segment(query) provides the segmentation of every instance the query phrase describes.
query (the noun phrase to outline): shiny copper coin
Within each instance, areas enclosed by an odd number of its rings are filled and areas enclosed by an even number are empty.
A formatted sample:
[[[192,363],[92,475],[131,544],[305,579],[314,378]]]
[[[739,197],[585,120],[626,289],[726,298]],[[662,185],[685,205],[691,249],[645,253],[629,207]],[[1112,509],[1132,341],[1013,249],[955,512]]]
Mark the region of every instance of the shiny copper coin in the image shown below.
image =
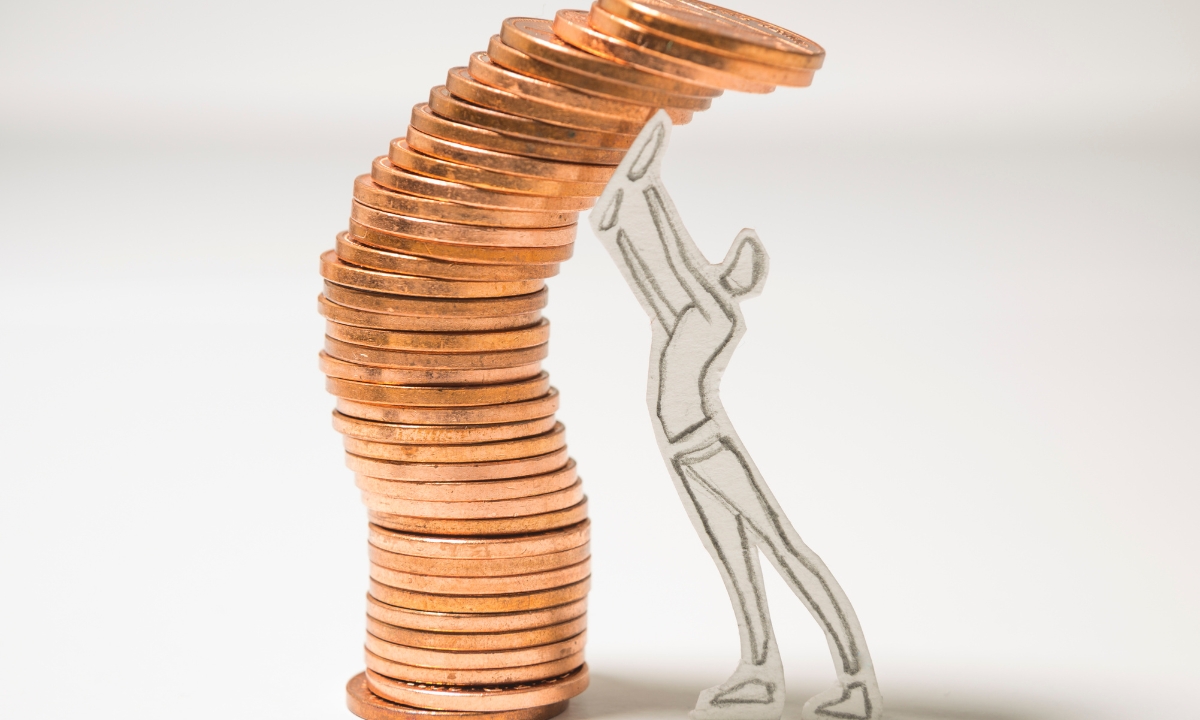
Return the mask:
[[[574,197],[585,198],[597,196],[603,191],[604,183],[569,182],[515,175],[448,161],[415,152],[410,149],[405,138],[393,142],[389,152],[389,159],[394,166],[439,179],[502,192],[561,197]]]
[[[583,497],[582,483],[578,482],[567,488],[546,494],[514,499],[480,502],[434,502],[412,501],[375,493],[363,492],[362,497],[364,504],[369,511],[407,516],[446,519],[476,519],[535,515],[567,508],[581,501]]]
[[[590,130],[545,122],[506,111],[476,104],[455,96],[445,85],[431,89],[429,104],[434,113],[444,118],[516,137],[562,143],[583,148],[601,148],[613,150],[624,150],[629,148],[637,135]],[[470,84],[482,85],[473,79],[466,69],[460,68],[455,77],[461,89]]]
[[[335,251],[331,250],[321,255],[320,270],[323,277],[337,284],[375,291],[407,295],[454,298],[499,297],[526,294],[540,290],[545,284],[542,279],[487,282],[443,280],[393,274],[347,264],[337,258]]]
[[[373,693],[367,686],[365,672],[352,677],[346,687],[346,700],[348,709],[355,715],[363,720],[549,720],[565,711],[569,703],[565,700],[552,704],[514,710],[483,713],[475,712],[429,710],[392,702]]]
[[[587,625],[586,614],[579,617],[559,624],[533,629],[503,633],[453,633],[420,631],[388,624],[367,616],[367,628],[369,633],[382,640],[410,647],[434,650],[484,652],[520,649],[550,644],[569,639],[584,631]]]
[[[514,247],[539,247],[567,245],[575,241],[576,229],[574,225],[551,228],[524,229],[476,226],[414,218],[382,211],[354,202],[352,206],[351,218],[357,222],[384,232],[416,238],[457,244]],[[396,163],[399,152],[395,147],[396,143],[404,144],[405,140],[401,139],[393,143],[392,163]]]
[[[538,59],[506,45],[497,34],[490,40],[487,54],[493,63],[510,71],[602,98],[653,107],[667,107],[688,112],[707,109],[711,103],[711,98],[678,95],[582,72]]]
[[[430,425],[391,423],[376,423],[388,429],[388,436],[392,441],[404,443],[440,444],[467,444],[516,439],[538,435],[550,431],[556,424],[555,417],[551,416],[509,423],[482,425]],[[390,493],[359,487],[365,491],[386,495]]]
[[[724,93],[720,88],[689,82],[679,77],[646,70],[625,62],[583,51],[565,42],[554,33],[552,21],[539,18],[509,18],[503,22],[500,37],[505,45],[542,61],[572,69],[603,80],[609,80],[647,88],[677,96],[686,96],[711,99]]]
[[[565,429],[558,423],[551,432],[527,438],[466,445],[441,445],[397,444],[363,439],[347,435],[344,440],[346,450],[358,456],[397,462],[420,463],[466,463],[516,459],[540,456],[565,447]],[[356,421],[345,416],[335,417],[335,428],[344,433],[351,432],[369,434],[369,423],[365,421]],[[385,434],[381,429],[374,434]]]
[[[486,208],[523,210],[545,212],[576,212],[588,209],[594,204],[594,198],[578,197],[563,197],[505,192],[458,183],[410,171],[393,165],[388,158],[377,158],[372,165],[372,180],[382,186],[403,193]]]
[[[374,403],[366,403],[339,398],[336,407],[343,414],[364,419],[403,424],[454,425],[475,425],[514,422],[544,417],[557,412],[560,398],[556,389],[552,388],[546,395],[532,400],[516,403],[470,407],[439,408],[398,406]],[[388,471],[387,464],[351,465],[351,469],[376,477],[400,480],[406,479],[377,473]]]
[[[367,615],[391,625],[426,631],[444,633],[507,633],[555,625],[580,617],[586,612],[587,604],[586,598],[553,607],[514,613],[469,614],[459,613],[437,613],[399,608],[384,604],[367,595]]]
[[[357,473],[355,482],[359,490],[379,496],[432,504],[450,504],[515,500],[559,491],[573,486],[577,480],[575,462],[570,459],[565,467],[549,473],[527,477],[475,482],[407,482],[377,478]],[[553,417],[537,421],[548,420],[553,423]]]
[[[466,263],[461,261],[445,261],[409,255],[362,244],[347,231],[338,235],[335,247],[336,254],[342,261],[360,267],[404,275],[455,280],[482,281],[507,281],[546,278],[556,275],[559,269],[557,264],[529,264],[511,265]]]
[[[410,482],[456,482],[494,480],[543,474],[562,468],[566,464],[568,457],[566,447],[543,455],[527,458],[469,463],[425,463],[392,461],[366,457],[347,452],[346,463],[351,470],[374,476]],[[422,532],[444,532],[437,530],[421,529],[427,527],[416,518],[378,514],[382,526],[403,531]],[[434,527],[443,522],[453,526],[468,521],[429,521]],[[528,530],[515,532],[534,532],[558,526],[549,525],[544,527],[532,527]],[[585,511],[578,520],[587,516]],[[514,521],[513,527],[521,524]],[[459,534],[480,534],[470,532]]]
[[[413,316],[363,310],[345,306],[331,301],[323,294],[318,299],[318,312],[325,318],[346,325],[383,330],[453,332],[499,330],[528,326],[536,323],[542,318],[540,310],[518,314],[483,317],[463,317]]]
[[[414,352],[374,348],[345,342],[326,336],[325,351],[331,357],[356,364],[398,368],[456,370],[469,369],[495,369],[523,366],[542,361],[548,354],[548,346],[544,345],[516,350],[472,353],[448,353]]]
[[[551,662],[512,668],[481,669],[477,670],[430,668],[393,662],[366,650],[364,651],[367,668],[385,677],[403,681],[443,685],[512,684],[523,683],[556,677],[582,665],[584,661],[584,652],[580,652]]]
[[[598,31],[589,26],[587,11],[560,10],[556,15],[553,27],[555,34],[568,43],[588,52],[622,61],[650,71],[676,76],[694,82],[720,88],[755,93],[768,93],[774,90],[773,85],[751,81],[717,70],[656,53]]]
[[[539,120],[547,123],[587,130],[635,135],[640,128],[638,121],[576,108],[570,105],[543,99],[539,97],[491,85],[478,78],[470,68],[453,68],[447,76],[446,86],[452,95],[466,101],[503,112]],[[478,54],[471,58],[476,60]]]
[[[590,585],[590,579],[569,586],[538,592],[508,595],[486,596],[461,596],[420,593],[391,588],[374,581],[370,582],[370,595],[386,605],[429,612],[452,613],[506,613],[523,612],[553,607],[586,598]]]
[[[588,669],[586,663],[578,669],[568,674],[544,681],[504,687],[490,687],[464,688],[427,684],[406,683],[390,679],[367,670],[367,686],[378,695],[394,701],[449,710],[491,711],[512,710],[561,701],[577,696],[587,688],[589,681]]]
[[[698,0],[599,0],[598,5],[607,12],[637,24],[695,45],[759,63],[787,68],[816,70],[821,67],[826,52],[814,42],[793,32],[762,20]]]
[[[344,325],[331,321],[326,322],[327,335],[344,342],[371,347],[416,352],[453,353],[478,353],[516,350],[538,346],[548,342],[550,330],[549,321],[543,318],[535,324],[527,327],[501,330],[451,333],[380,330]]]
[[[472,77],[480,82],[524,98],[535,99],[603,117],[624,120],[623,124],[613,123],[608,129],[618,132],[628,132],[632,128],[639,129],[657,111],[656,107],[584,93],[571,88],[524,75],[494,63],[486,53],[474,53],[470,59],[468,69]],[[692,119],[692,112],[675,108],[664,108],[675,125],[687,124]]]
[[[388,385],[426,385],[439,386],[476,383],[483,384],[493,384],[517,381],[535,377],[542,372],[540,363],[507,368],[459,370],[430,370],[368,366],[339,360],[321,352],[319,356],[319,369],[329,377],[364,383]]]
[[[410,125],[406,139],[407,145],[413,151],[453,162],[505,173],[569,182],[606,183],[614,171],[614,166],[594,165],[529,158],[524,156],[483,149],[442,139],[422,132]]]
[[[543,396],[549,390],[549,377],[545,372],[533,378],[494,385],[462,386],[409,386],[379,385],[327,378],[326,390],[335,396],[363,402],[427,407],[434,406],[472,406],[518,402]]]
[[[590,544],[586,544],[563,552],[517,558],[487,559],[463,559],[429,558],[391,553],[370,545],[370,561],[382,567],[406,573],[447,577],[460,577],[508,576],[542,572],[564,568],[586,560],[590,557]]]
[[[585,520],[574,525],[552,531],[519,536],[492,538],[466,537],[439,537],[420,534],[399,532],[376,526],[369,526],[369,544],[393,553],[430,558],[487,559],[526,557],[564,552],[590,542],[590,520]]]
[[[586,640],[586,630],[572,638],[539,647],[487,652],[462,652],[431,650],[410,647],[386,641],[368,633],[365,645],[368,650],[384,658],[401,663],[434,668],[455,669],[486,669],[530,665],[553,661],[583,651]]]
[[[481,299],[456,299],[452,300],[401,296],[359,290],[326,282],[324,286],[324,296],[338,305],[368,312],[429,319],[490,318],[511,317],[538,312],[547,305],[547,293],[544,288],[534,293],[522,296]]]
[[[508,135],[444,118],[436,114],[427,102],[414,107],[409,125],[427,135],[472,147],[490,150],[497,152],[564,162],[603,165],[617,165],[623,157],[625,151],[603,148],[592,148]]]
[[[349,223],[350,232],[355,241],[370,246],[387,248],[403,253],[438,259],[477,264],[492,264],[509,265],[529,263],[534,264],[560,263],[573,255],[573,243],[559,246],[531,247],[519,247],[459,244],[413,238],[370,228],[352,219]]]
[[[380,526],[405,532],[463,535],[509,535],[533,533],[565,527],[579,522],[587,517],[587,496],[579,504],[562,510],[529,516],[505,518],[460,520],[452,519],[422,518],[367,511],[370,521]]]
[[[749,61],[714,51],[710,49],[637,24],[611,14],[598,5],[594,5],[589,16],[589,25],[600,33],[619,39],[665,58],[673,58],[754,82],[795,87],[804,87],[811,84],[815,69],[791,69]]]
[[[505,228],[551,228],[572,225],[577,222],[578,212],[537,212],[484,208],[422,197],[396,192],[379,185],[372,180],[370,175],[361,175],[354,180],[354,199],[366,206],[406,216],[461,224]],[[476,134],[465,133],[451,137],[426,129],[434,126],[430,123],[421,123],[418,129],[459,142],[473,142],[479,140],[479,134],[487,132],[471,128]],[[417,113],[414,109],[414,125],[417,125]],[[440,123],[450,123],[439,118]],[[429,106],[419,104],[418,108]],[[494,149],[506,151],[503,147]],[[429,117],[437,118],[430,112]]]

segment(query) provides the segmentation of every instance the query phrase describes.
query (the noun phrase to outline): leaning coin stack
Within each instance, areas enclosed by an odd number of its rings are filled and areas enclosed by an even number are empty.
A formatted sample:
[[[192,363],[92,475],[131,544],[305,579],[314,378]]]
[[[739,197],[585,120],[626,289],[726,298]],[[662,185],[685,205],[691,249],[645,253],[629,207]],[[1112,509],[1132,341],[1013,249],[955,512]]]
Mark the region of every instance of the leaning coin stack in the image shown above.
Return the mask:
[[[320,261],[325,290],[317,302],[328,328],[319,363],[337,403],[334,419],[369,515],[370,588],[367,603],[366,670],[347,685],[349,709],[366,720],[461,717],[488,720],[538,720],[555,716],[588,684],[584,652],[590,551],[586,498],[555,414],[560,400],[541,367],[549,337],[544,283],[572,253],[578,213],[591,206],[644,123],[661,108],[679,125],[726,89],[768,93],[777,84],[807,86],[824,53],[818,46],[788,31],[717,7],[684,0],[601,0],[588,11],[560,11],[554,20],[509,18],[484,52],[475,53],[414,109],[409,127],[354,185],[350,224]]]

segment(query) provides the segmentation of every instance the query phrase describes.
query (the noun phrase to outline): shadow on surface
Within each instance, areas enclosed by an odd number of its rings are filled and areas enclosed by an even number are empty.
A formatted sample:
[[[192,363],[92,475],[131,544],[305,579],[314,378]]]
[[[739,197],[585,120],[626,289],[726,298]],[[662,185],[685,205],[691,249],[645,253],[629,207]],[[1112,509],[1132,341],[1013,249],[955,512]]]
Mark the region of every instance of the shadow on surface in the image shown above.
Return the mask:
[[[639,678],[593,673],[588,691],[573,701],[560,720],[665,719],[686,720],[702,687],[667,678]],[[1031,712],[1019,707],[1019,703],[1005,707],[989,701],[942,701],[897,695],[887,699],[886,720],[1072,720],[1083,715],[1055,712],[1048,714]],[[806,689],[789,692],[783,720],[799,720],[801,707],[808,696]]]

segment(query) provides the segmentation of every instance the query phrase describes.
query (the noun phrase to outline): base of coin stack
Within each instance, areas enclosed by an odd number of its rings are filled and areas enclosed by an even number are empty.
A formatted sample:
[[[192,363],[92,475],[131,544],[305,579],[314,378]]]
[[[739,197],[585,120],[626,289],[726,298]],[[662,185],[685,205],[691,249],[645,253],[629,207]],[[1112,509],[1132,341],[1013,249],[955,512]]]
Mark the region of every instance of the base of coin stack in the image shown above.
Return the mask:
[[[590,559],[587,501],[556,414],[560,398],[541,369],[550,340],[545,282],[572,253],[578,213],[591,207],[644,123],[662,109],[679,125],[727,89],[769,93],[777,84],[808,85],[824,51],[785,30],[715,7],[669,0],[601,0],[589,11],[559,11],[553,21],[510,17],[484,51],[474,54],[413,110],[410,128],[354,184],[349,228],[320,259],[325,288],[317,304],[328,325],[320,364],[337,404],[334,419],[368,512],[370,573],[367,613],[366,670],[347,684],[347,706],[364,720],[455,718],[482,720],[543,720],[559,714],[589,683],[585,651]],[[748,22],[763,39],[728,33],[729,25]]]

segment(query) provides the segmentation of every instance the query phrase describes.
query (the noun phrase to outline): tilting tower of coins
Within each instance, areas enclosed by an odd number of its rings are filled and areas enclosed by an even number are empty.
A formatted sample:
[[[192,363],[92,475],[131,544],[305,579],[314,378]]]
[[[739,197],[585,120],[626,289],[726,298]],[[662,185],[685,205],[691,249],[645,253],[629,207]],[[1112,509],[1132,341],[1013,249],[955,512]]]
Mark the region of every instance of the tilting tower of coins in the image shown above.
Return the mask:
[[[347,686],[349,709],[366,720],[463,716],[485,720],[538,720],[556,715],[586,686],[586,597],[590,583],[588,502],[555,415],[560,398],[539,365],[548,353],[545,283],[572,254],[578,213],[590,207],[643,124],[661,108],[679,125],[726,89],[767,93],[777,85],[806,86],[824,56],[820,48],[796,34],[728,10],[690,0],[600,0],[589,11],[560,11],[553,20],[509,18],[484,52],[475,53],[414,109],[409,127],[354,185],[349,229],[320,260],[325,289],[317,303],[328,324],[320,365],[337,403],[333,426],[344,435],[346,458],[369,512],[370,587],[367,602],[366,670]]]

